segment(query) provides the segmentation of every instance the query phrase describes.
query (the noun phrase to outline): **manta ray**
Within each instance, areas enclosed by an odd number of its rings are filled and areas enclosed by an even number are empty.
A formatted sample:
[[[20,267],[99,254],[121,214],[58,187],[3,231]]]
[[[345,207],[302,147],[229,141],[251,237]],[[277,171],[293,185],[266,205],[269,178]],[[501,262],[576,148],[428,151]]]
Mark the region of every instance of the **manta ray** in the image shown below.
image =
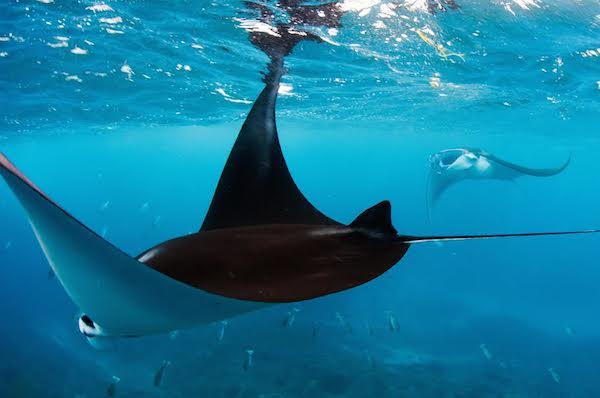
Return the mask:
[[[446,190],[461,181],[466,180],[498,180],[513,181],[520,177],[526,176],[545,177],[555,176],[565,170],[570,163],[570,157],[560,167],[540,169],[530,168],[506,161],[484,150],[476,148],[454,148],[440,151],[430,156],[430,171],[428,184],[427,201],[428,215]]]
[[[271,60],[263,80],[264,86],[251,108],[231,149],[205,217],[197,232],[163,242],[135,256],[125,253],[75,218],[28,178],[4,155],[0,153],[0,173],[24,209],[43,252],[57,278],[81,312],[78,329],[90,340],[117,337],[131,337],[162,333],[220,321],[274,305],[309,300],[351,289],[375,279],[400,261],[411,245],[431,241],[464,240],[500,237],[589,233],[597,230],[565,232],[420,237],[398,234],[391,221],[391,203],[385,200],[363,211],[351,223],[342,223],[324,214],[307,199],[295,182],[287,166],[278,137],[275,107],[281,78],[285,71],[283,60],[301,40],[321,41],[314,33],[298,34],[297,28],[286,23],[278,23],[275,35],[253,30],[250,37],[253,44],[267,53]],[[326,18],[326,24],[336,25],[340,15],[334,7],[326,5],[324,9],[300,8],[295,19]],[[259,7],[263,19],[268,20],[273,14],[270,9]]]
[[[286,164],[279,141],[275,118],[275,105],[282,68],[280,64],[272,66],[264,88],[254,103],[229,154],[204,221],[198,232],[166,241],[135,256],[128,255],[80,222],[47,195],[4,156],[0,154],[0,173],[25,210],[42,250],[61,284],[83,313],[79,320],[80,331],[89,338],[104,336],[126,337],[160,333],[214,322],[276,304],[308,300],[353,288],[375,279],[400,261],[412,244],[434,241],[463,240],[517,236],[587,233],[598,230],[542,233],[417,237],[398,234],[391,221],[390,201],[383,201],[364,211],[347,225],[327,216],[310,203],[295,183]]]

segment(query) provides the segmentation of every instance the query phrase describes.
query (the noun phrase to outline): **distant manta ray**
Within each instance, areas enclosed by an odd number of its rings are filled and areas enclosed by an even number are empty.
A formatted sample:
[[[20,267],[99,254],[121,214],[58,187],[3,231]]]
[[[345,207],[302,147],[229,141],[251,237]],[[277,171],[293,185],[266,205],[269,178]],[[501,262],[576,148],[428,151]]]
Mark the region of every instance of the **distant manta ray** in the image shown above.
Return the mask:
[[[275,118],[275,104],[281,78],[284,72],[283,59],[299,40],[316,38],[289,32],[287,25],[277,25],[289,33],[278,32],[280,42],[272,47],[273,36],[254,31],[250,39],[272,58],[264,80],[265,86],[253,105],[231,150],[202,226],[198,232],[170,240],[149,249],[135,257],[129,256],[73,217],[36,186],[4,156],[0,154],[0,173],[24,208],[41,247],[59,281],[84,315],[79,318],[79,329],[90,341],[104,337],[127,337],[161,333],[219,321],[276,304],[308,300],[353,288],[376,278],[400,261],[412,243],[501,237],[590,233],[598,230],[566,232],[416,237],[398,234],[391,222],[391,204],[384,201],[364,211],[349,224],[343,224],[323,214],[307,200],[295,183],[288,169],[279,142]],[[305,13],[320,15],[319,10],[308,8]]]
[[[570,162],[570,156],[564,164],[557,168],[537,169],[525,167],[502,159],[484,150],[473,148],[457,148],[443,150],[430,156],[430,172],[428,184],[427,201],[428,216],[432,215],[431,211],[445,191],[450,187],[464,180],[503,180],[512,181],[523,176],[547,177],[557,175],[567,168]]]

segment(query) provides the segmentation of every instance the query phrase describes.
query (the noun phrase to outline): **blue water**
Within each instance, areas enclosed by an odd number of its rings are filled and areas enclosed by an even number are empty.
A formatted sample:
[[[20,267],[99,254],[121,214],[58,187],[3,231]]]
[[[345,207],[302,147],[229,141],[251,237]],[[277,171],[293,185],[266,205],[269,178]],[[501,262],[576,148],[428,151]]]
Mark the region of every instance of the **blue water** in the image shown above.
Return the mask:
[[[76,329],[79,311],[54,278],[16,199],[2,182],[0,192],[0,397],[105,397],[113,376],[118,376],[117,397],[600,397],[597,374],[600,351],[599,237],[591,235],[422,244],[411,248],[400,264],[369,284],[317,300],[281,306],[230,320],[221,342],[219,324],[157,336],[121,340],[102,352],[91,347]],[[294,179],[313,204],[334,219],[349,223],[359,212],[383,199],[391,200],[394,226],[403,234],[420,235],[499,233],[600,228],[600,196],[598,172],[600,96],[600,4],[594,1],[501,0],[488,2],[460,1],[460,11],[431,14],[401,2],[386,19],[379,4],[357,6],[344,16],[338,32],[319,31],[330,43],[301,43],[287,60],[286,88],[278,100],[278,125],[283,151]],[[93,2],[57,0],[50,2],[6,0],[0,4],[0,149],[54,200],[114,244],[133,256],[164,240],[198,230],[234,139],[261,86],[260,73],[268,58],[250,45],[238,19],[250,18],[242,2],[142,1],[109,1],[112,11],[93,12]],[[555,167],[572,155],[570,167],[553,178],[523,178],[514,183],[503,181],[465,181],[447,191],[428,222],[425,201],[429,154],[452,147],[480,147],[509,160],[532,167]],[[445,57],[418,35],[417,29],[449,51],[463,55]],[[161,388],[153,386],[153,377],[163,360],[170,360]],[[253,367],[242,370],[247,348],[255,350]],[[291,327],[281,326],[292,309],[299,309]],[[398,321],[398,331],[389,331],[390,313]]]

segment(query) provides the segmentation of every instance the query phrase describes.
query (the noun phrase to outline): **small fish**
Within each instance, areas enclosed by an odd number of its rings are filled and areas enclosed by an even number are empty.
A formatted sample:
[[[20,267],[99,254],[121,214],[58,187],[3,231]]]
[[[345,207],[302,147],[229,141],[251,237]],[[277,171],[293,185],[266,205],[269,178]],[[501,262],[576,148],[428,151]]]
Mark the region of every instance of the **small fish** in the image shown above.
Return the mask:
[[[101,235],[104,239],[105,238],[109,230],[108,226],[103,226],[101,231]]]
[[[388,311],[388,326],[390,331],[394,333],[398,331],[398,326],[397,321],[392,312],[390,311]]]
[[[282,326],[284,327],[288,327],[293,323],[294,319],[294,314],[292,311],[288,311],[285,318],[282,322]]]
[[[571,327],[567,326],[564,329],[566,334],[573,337],[574,333]]]
[[[112,379],[113,381],[109,386],[106,392],[108,397],[115,397],[116,395],[117,390],[117,385],[120,381],[120,378],[116,376],[112,376]]]
[[[367,331],[367,332],[369,336],[373,336],[374,334],[374,329],[372,327],[371,323],[367,320],[365,324]]]
[[[11,248],[12,244],[12,242],[11,241],[7,241],[4,245],[3,247],[3,251],[7,251]]]
[[[155,228],[158,226],[161,220],[161,216],[159,215],[154,218],[152,226]]]
[[[223,320],[220,324],[221,326],[217,337],[219,342],[223,341],[224,336],[226,327],[228,325],[228,321],[227,320]]]
[[[164,373],[165,369],[171,364],[170,361],[163,361],[162,365],[159,368],[156,372],[154,378],[154,386],[156,387],[160,387]]]
[[[140,207],[139,211],[143,213],[147,212],[149,208],[149,202],[144,202]]]
[[[548,368],[548,372],[549,372],[552,378],[556,383],[560,383],[560,378],[556,371],[552,368]]]
[[[350,333],[352,333],[352,327],[348,321],[338,312],[336,312],[335,315],[336,321],[337,319],[340,324],[340,325]]]
[[[111,203],[108,199],[107,201],[106,201],[100,206],[99,211],[102,211],[100,212],[107,210]]]
[[[318,336],[318,324],[317,322],[313,322],[312,331],[312,337],[315,338]]]
[[[291,327],[295,320],[295,316],[300,310],[297,308],[293,308],[292,310],[287,312],[287,315],[282,324],[283,327]]]
[[[169,336],[170,340],[174,340],[179,336],[180,332],[179,330],[174,330],[169,333]]]
[[[54,279],[56,276],[54,271],[51,267],[48,271],[47,276],[48,280]]]
[[[250,349],[249,349],[247,350],[246,351],[246,356],[243,365],[243,370],[246,371],[247,371],[252,367],[253,361],[254,350]]]
[[[375,369],[376,365],[375,366],[375,362],[372,356],[368,350],[365,350],[365,361],[369,369]]]
[[[492,358],[492,356],[490,352],[486,346],[487,345],[483,344],[484,343],[480,344],[480,348],[483,354],[486,358],[487,360],[491,360]]]

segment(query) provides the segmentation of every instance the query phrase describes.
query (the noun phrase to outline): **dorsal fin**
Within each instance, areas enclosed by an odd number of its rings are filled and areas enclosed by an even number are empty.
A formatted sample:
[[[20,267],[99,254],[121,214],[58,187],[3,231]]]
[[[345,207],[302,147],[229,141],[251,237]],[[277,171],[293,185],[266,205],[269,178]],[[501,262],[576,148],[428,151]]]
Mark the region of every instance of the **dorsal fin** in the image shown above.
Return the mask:
[[[391,220],[391,205],[389,201],[385,200],[367,209],[360,214],[349,226],[353,228],[360,229],[380,234],[396,236],[397,232],[393,226]]]
[[[269,73],[265,78],[266,85],[255,102],[242,127],[223,170],[210,206],[200,231],[231,227],[265,224],[302,224],[337,225],[338,223],[317,210],[304,196],[296,185],[289,171],[282,153],[278,137],[275,120],[275,106],[280,78],[283,72],[283,59],[275,58],[269,67]]]

